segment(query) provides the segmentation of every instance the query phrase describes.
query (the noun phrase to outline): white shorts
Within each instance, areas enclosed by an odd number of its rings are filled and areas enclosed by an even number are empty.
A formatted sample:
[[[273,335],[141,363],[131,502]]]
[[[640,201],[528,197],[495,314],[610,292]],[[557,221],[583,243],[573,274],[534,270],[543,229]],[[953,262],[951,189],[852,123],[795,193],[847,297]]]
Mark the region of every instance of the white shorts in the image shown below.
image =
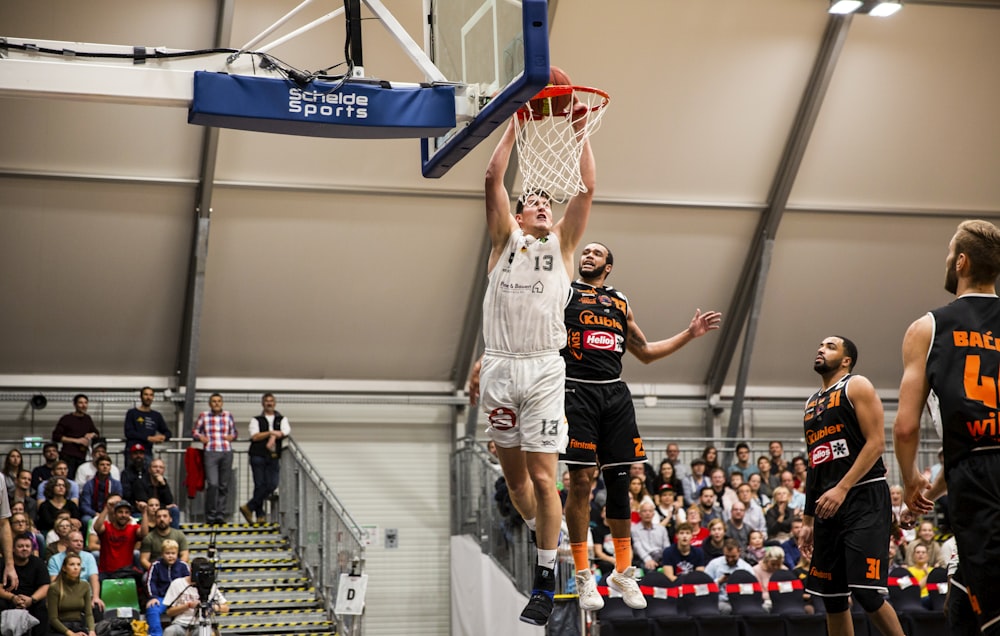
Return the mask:
[[[481,405],[488,418],[487,435],[499,446],[505,448],[519,448],[524,451],[546,453],[564,453],[568,439],[568,427],[565,415],[565,363],[558,352],[529,357],[508,357],[487,352],[483,359],[481,373]]]

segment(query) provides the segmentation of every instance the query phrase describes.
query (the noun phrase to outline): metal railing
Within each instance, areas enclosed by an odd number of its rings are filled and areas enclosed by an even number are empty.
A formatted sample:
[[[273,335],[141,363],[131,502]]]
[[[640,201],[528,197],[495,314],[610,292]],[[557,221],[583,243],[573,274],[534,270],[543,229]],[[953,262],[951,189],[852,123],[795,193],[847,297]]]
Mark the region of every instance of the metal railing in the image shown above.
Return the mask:
[[[329,618],[338,622],[337,633],[346,636],[358,636],[363,633],[363,615],[337,616],[334,611],[341,574],[358,575],[365,573],[365,547],[364,532],[305,456],[294,439],[286,440],[282,456],[278,511],[280,527],[288,536],[293,549],[312,580]]]

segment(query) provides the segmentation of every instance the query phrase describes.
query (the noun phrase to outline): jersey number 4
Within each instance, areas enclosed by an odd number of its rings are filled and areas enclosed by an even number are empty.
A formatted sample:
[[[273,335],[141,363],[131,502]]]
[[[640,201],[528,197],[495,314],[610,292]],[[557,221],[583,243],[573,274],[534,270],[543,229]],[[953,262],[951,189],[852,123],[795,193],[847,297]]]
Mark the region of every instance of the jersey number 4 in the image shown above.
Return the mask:
[[[997,384],[997,379],[980,375],[981,359],[979,355],[967,355],[964,370],[964,388],[968,398],[982,403],[989,408],[997,408],[998,401]]]

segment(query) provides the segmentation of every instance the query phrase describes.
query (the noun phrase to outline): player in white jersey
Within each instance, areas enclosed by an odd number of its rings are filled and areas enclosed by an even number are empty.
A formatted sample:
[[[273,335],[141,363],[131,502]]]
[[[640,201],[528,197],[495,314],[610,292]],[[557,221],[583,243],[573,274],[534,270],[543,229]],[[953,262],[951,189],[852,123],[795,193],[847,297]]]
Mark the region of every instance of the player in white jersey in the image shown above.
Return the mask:
[[[495,441],[512,502],[531,529],[536,530],[538,557],[531,599],[521,615],[521,621],[544,626],[552,610],[555,585],[554,569],[561,518],[561,502],[556,486],[557,460],[567,440],[564,407],[565,365],[558,351],[565,345],[564,307],[568,299],[574,252],[583,235],[591,208],[596,172],[589,141],[584,138],[579,170],[587,191],[571,197],[560,221],[554,222],[547,192],[530,192],[511,215],[510,198],[503,181],[515,140],[514,122],[510,122],[490,160],[485,179],[486,217],[492,248],[488,265],[489,283],[484,303],[484,339],[486,348],[481,371],[482,407],[489,419],[488,435]],[[586,108],[578,104],[574,126],[579,132],[585,123]]]

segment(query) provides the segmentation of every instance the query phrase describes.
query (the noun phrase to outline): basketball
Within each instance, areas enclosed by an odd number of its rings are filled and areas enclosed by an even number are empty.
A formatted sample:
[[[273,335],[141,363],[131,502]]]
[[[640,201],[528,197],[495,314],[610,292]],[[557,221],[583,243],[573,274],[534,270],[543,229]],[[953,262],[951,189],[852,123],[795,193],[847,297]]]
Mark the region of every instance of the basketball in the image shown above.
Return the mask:
[[[572,92],[565,93],[548,98],[534,99],[530,101],[530,107],[532,114],[536,117],[540,116],[561,115],[569,114],[569,110],[572,99]],[[572,81],[566,73],[561,69],[555,66],[550,66],[550,73],[549,86],[565,86],[572,85]]]

